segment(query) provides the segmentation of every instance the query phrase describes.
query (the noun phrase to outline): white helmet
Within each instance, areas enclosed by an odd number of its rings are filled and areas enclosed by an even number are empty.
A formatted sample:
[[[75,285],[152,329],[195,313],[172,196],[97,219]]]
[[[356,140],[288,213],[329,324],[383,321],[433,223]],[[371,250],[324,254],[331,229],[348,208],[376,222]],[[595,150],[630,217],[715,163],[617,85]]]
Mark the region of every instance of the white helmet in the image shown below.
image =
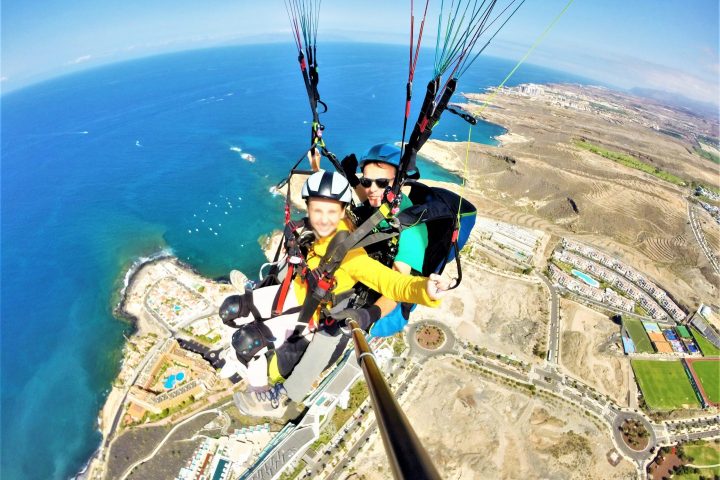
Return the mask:
[[[352,198],[351,187],[347,179],[337,172],[330,172],[321,170],[312,174],[307,180],[303,186],[302,191],[302,199],[315,198],[325,198],[345,203],[350,203]]]

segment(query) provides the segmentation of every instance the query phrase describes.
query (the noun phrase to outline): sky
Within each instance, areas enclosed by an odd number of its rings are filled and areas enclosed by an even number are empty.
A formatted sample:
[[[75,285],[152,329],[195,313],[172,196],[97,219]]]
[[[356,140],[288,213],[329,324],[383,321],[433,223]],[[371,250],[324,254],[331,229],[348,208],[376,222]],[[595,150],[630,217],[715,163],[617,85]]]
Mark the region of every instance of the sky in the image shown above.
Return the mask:
[[[283,1],[215,0],[3,0],[1,6],[0,88],[6,92],[56,76],[109,63],[164,53],[222,45],[291,41],[289,24]],[[533,52],[526,62],[576,74],[624,89],[639,88],[659,90],[718,105],[720,101],[719,85],[720,63],[718,51],[720,18],[718,0],[574,0],[568,9]],[[340,40],[408,44],[410,0],[326,0],[322,4],[317,43]],[[521,58],[567,4],[569,0],[526,0],[518,12],[493,42],[485,54],[515,60]],[[428,15],[430,28],[426,32],[425,45],[432,45],[440,0],[432,0]],[[415,0],[417,22],[425,2]]]

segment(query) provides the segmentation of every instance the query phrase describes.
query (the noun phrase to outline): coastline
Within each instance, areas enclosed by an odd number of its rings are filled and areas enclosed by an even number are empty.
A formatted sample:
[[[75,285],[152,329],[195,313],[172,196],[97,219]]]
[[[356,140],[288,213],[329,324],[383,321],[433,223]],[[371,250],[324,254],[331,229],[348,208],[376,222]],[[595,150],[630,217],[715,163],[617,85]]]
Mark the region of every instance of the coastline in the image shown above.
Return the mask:
[[[137,366],[128,365],[131,344],[144,338],[152,337],[156,338],[155,345],[160,345],[164,339],[171,338],[173,334],[166,326],[162,325],[143,308],[144,296],[156,281],[158,276],[156,270],[160,270],[165,274],[171,273],[182,277],[188,282],[198,282],[208,289],[208,294],[215,304],[218,296],[224,296],[231,287],[226,278],[214,279],[203,277],[197,269],[176,257],[167,249],[147,257],[140,257],[132,263],[123,276],[123,281],[118,300],[112,310],[114,317],[120,321],[128,321],[132,326],[132,331],[125,339],[122,358],[118,374],[110,386],[110,390],[101,409],[98,413],[98,429],[102,437],[101,443],[93,454],[73,478],[82,479],[90,478],[103,469],[105,459],[103,458],[114,439],[121,418],[122,408],[125,403],[131,382],[127,382],[130,372],[134,372]]]
[[[125,392],[117,386],[116,382],[123,370],[126,357],[125,350],[130,339],[126,335],[123,347],[123,355],[118,374],[110,386],[110,390],[97,416],[98,428],[102,438],[100,444],[73,479],[82,480],[89,478],[102,454],[107,447],[115,417],[125,398]],[[153,330],[141,317],[130,312],[125,308],[128,300],[127,295],[136,279],[145,267],[156,264],[163,260],[174,258],[169,250],[162,250],[148,257],[140,257],[132,262],[123,276],[123,285],[119,293],[119,299],[112,309],[113,317],[120,321],[126,321],[133,327],[129,337],[140,336]]]

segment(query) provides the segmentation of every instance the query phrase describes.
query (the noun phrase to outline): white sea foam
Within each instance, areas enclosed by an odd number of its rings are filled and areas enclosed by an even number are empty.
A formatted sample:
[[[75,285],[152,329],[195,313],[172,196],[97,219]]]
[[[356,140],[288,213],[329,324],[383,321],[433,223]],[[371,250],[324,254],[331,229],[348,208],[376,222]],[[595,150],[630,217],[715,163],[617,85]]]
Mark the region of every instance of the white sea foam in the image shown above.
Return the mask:
[[[167,247],[149,256],[137,258],[132,264],[126,273],[123,280],[123,286],[121,290],[121,298],[124,298],[126,290],[133,275],[146,263],[163,258],[174,256],[172,249]]]
[[[142,145],[139,139],[137,141],[136,139],[135,146],[138,147],[142,147]]]
[[[242,147],[232,146],[228,149],[231,151],[237,152],[238,153],[242,152]]]

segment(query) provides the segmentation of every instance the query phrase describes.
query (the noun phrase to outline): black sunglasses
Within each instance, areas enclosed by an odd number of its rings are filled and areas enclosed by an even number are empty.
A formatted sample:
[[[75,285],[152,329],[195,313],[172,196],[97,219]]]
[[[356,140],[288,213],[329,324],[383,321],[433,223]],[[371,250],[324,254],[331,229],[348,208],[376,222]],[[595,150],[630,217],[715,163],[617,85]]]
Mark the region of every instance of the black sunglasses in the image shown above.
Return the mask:
[[[368,188],[372,185],[373,181],[378,187],[383,189],[389,186],[391,179],[384,178],[374,179],[364,177],[360,179],[360,183],[364,188]]]

